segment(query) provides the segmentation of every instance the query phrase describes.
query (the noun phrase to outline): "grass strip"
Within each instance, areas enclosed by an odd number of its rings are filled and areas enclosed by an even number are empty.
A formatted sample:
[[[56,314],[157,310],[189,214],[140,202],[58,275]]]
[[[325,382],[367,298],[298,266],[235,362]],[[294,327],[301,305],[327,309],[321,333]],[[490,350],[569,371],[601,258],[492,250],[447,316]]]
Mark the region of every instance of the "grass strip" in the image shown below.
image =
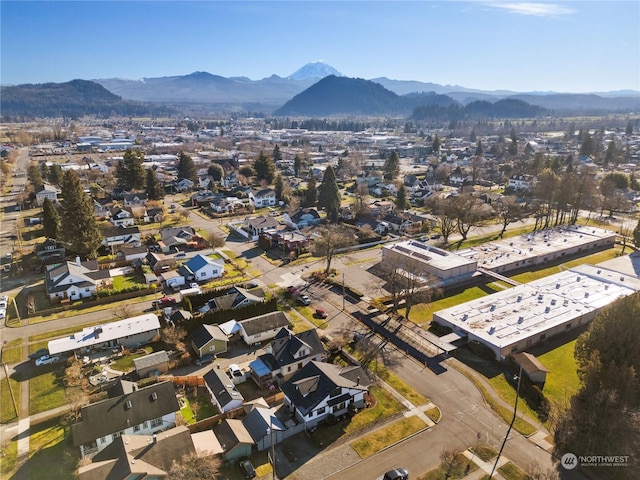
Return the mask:
[[[394,444],[413,434],[426,428],[428,426],[421,419],[415,416],[403,418],[389,425],[364,436],[358,440],[351,443],[352,447],[361,458],[366,458],[385,448]]]
[[[30,415],[32,415],[68,404],[68,400],[60,376],[63,374],[62,369],[64,368],[59,365],[55,371],[44,372],[41,374],[31,378],[29,387]],[[49,367],[39,367],[43,369]]]
[[[490,461],[496,457],[498,452],[492,448],[487,446],[479,446],[475,447],[468,448],[471,452],[482,460],[486,462]]]
[[[6,377],[1,381],[0,388],[0,423],[5,424],[13,420],[18,418],[18,413],[16,410],[16,405],[19,406],[21,397],[21,390],[19,382],[10,377]],[[16,403],[14,405],[14,398]]]
[[[430,409],[429,409],[424,412],[434,423],[438,423],[440,421],[441,417],[441,412],[439,408],[438,407],[434,407]]]
[[[514,464],[512,462],[508,462],[496,470],[507,480],[529,480],[530,477],[523,471]]]

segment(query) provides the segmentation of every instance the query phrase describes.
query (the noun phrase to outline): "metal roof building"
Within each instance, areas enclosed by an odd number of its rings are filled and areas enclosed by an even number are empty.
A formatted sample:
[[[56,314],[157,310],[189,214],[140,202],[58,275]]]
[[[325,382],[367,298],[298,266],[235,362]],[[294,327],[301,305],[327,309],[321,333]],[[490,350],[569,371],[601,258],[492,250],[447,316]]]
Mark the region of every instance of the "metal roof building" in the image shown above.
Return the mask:
[[[450,327],[453,331],[467,336],[468,341],[478,341],[491,349],[499,360],[510,354],[522,351],[553,336],[590,322],[602,308],[616,300],[640,290],[640,281],[637,277],[606,269],[600,266],[583,265],[548,277],[433,313],[433,320],[439,324]]]

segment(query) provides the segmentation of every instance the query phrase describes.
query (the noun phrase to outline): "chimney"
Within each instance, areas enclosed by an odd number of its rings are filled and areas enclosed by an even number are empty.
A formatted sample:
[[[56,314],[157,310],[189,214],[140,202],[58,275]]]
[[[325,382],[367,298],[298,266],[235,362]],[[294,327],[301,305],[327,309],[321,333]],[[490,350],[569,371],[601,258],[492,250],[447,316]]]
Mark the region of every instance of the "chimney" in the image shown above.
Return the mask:
[[[358,386],[360,385],[360,378],[359,376],[357,377],[356,386]]]
[[[76,256],[76,264],[77,266],[81,266],[81,261],[80,256]]]
[[[153,442],[154,444],[157,443],[157,438],[155,432],[152,436]]]

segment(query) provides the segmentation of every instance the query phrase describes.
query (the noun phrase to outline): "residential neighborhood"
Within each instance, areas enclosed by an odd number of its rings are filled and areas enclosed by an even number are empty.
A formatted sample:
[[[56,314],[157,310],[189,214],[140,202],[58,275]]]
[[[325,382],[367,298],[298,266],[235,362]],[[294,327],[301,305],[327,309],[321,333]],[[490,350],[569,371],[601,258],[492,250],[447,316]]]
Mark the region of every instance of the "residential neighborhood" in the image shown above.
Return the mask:
[[[640,290],[640,232],[638,225],[640,138],[637,117],[558,125],[554,118],[431,127],[379,121],[361,130],[323,130],[288,125],[282,120],[243,117],[217,122],[146,121],[80,122],[73,130],[63,125],[64,139],[12,146],[3,157],[13,175],[2,202],[5,227],[2,233],[2,449],[14,462],[13,479],[21,469],[38,468],[32,449],[50,455],[37,433],[59,428],[68,478],[169,478],[188,456],[215,459],[222,478],[247,478],[247,460],[257,478],[374,478],[393,468],[407,468],[415,479],[443,466],[444,451],[469,469],[489,475],[494,462],[501,478],[536,467],[558,478],[588,478],[579,470],[569,474],[559,466],[563,406],[582,390],[573,345],[616,305],[637,298]]]

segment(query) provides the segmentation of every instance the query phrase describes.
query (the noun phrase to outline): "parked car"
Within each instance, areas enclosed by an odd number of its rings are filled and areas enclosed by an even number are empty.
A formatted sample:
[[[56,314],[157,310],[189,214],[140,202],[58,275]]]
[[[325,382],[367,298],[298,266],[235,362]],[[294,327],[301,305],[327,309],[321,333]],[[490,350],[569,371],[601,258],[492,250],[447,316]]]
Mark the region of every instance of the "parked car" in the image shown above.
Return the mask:
[[[61,361],[61,357],[57,355],[48,355],[48,354],[36,359],[35,364],[36,366],[40,366],[52,364],[56,363],[60,361]]]
[[[0,320],[2,320],[6,318],[6,308],[0,308]]]
[[[37,360],[37,359],[46,355],[49,355],[49,352],[48,348],[42,348],[28,355],[28,358],[33,361]]]
[[[322,319],[326,319],[328,316],[328,314],[322,308],[317,308],[315,311],[316,318],[317,317]]]
[[[188,255],[184,252],[180,252],[175,255],[175,258],[186,258],[187,256]]]
[[[229,373],[234,377],[239,377],[243,376],[243,374],[241,370],[237,364],[230,364],[229,367]]]
[[[0,308],[6,309],[7,308],[8,298],[9,297],[3,296],[1,297],[0,298]]]
[[[379,480],[408,480],[409,477],[408,472],[406,469],[398,467],[387,472],[382,476],[377,479]]]
[[[289,286],[288,285],[287,290],[292,296],[297,294],[299,293],[299,289],[297,287],[293,286]]]
[[[205,355],[196,360],[195,364],[198,366],[202,366],[212,362],[216,359],[216,355],[212,354],[208,354],[210,355]]]
[[[257,475],[255,469],[252,464],[250,460],[246,459],[247,460],[241,460],[239,464],[239,466],[243,473],[246,479],[252,479],[256,477]]]
[[[157,308],[162,308],[170,306],[172,306],[176,303],[176,299],[171,297],[162,297],[161,299],[152,301],[152,307]]]
[[[301,295],[298,297],[298,301],[302,304],[307,306],[311,304],[311,299],[306,295]]]

